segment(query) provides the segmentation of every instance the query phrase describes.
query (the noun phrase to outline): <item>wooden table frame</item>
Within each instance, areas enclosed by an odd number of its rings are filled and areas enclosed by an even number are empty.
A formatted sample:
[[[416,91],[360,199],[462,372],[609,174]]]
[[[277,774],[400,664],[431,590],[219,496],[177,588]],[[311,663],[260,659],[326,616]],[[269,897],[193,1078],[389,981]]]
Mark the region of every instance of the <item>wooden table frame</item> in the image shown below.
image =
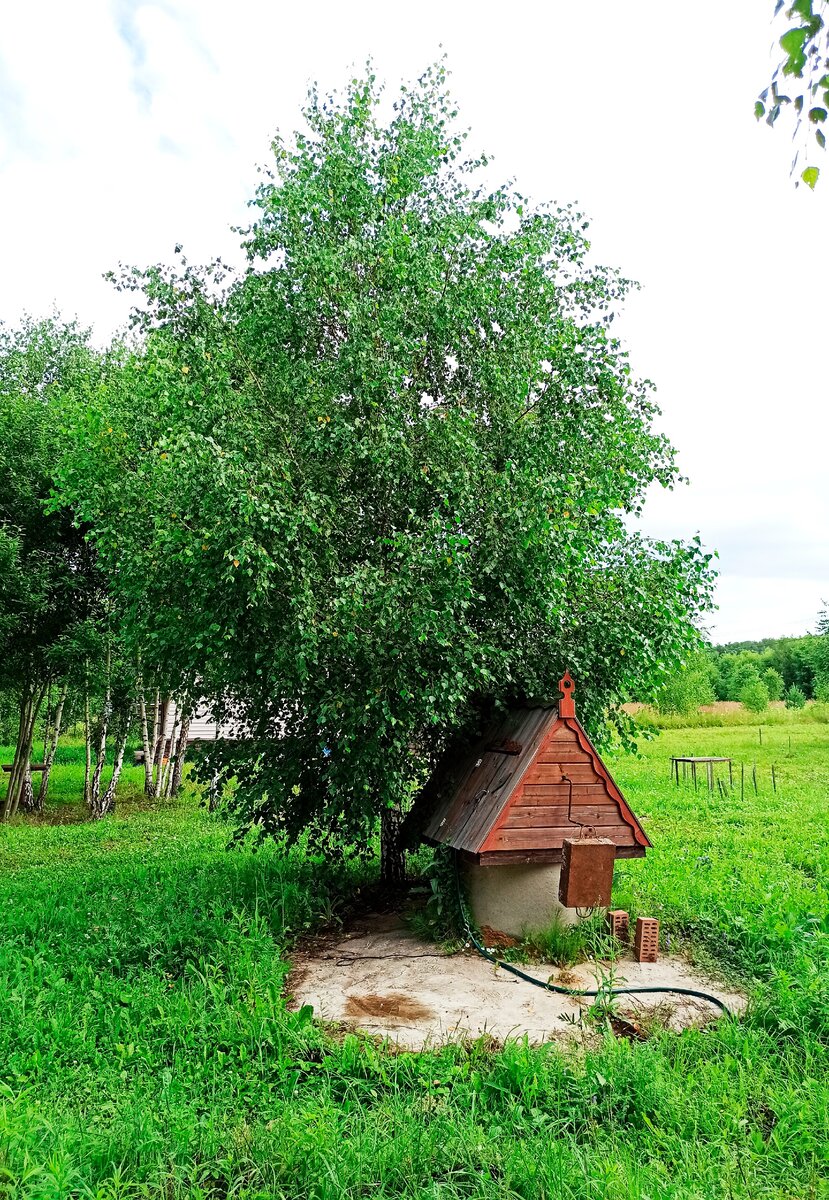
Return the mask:
[[[679,783],[679,768],[681,763],[683,770],[683,779],[687,778],[688,767],[690,766],[695,791],[697,787],[697,765],[705,765],[709,792],[714,792],[714,763],[728,763],[729,785],[733,787],[733,774],[732,759],[728,757],[710,756],[673,756],[671,760],[671,773],[678,787]]]

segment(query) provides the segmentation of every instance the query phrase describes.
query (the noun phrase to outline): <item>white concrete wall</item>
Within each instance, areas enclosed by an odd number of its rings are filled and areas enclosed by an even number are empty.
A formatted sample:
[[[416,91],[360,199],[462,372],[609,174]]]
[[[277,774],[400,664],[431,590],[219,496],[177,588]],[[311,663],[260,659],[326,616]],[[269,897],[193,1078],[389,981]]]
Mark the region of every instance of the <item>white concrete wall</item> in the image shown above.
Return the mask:
[[[549,927],[556,921],[568,925],[576,924],[579,918],[576,910],[565,908],[558,899],[560,864],[530,864],[483,866],[464,862],[462,871],[466,894],[475,920],[479,927],[486,926],[518,938],[526,932],[542,930]]]

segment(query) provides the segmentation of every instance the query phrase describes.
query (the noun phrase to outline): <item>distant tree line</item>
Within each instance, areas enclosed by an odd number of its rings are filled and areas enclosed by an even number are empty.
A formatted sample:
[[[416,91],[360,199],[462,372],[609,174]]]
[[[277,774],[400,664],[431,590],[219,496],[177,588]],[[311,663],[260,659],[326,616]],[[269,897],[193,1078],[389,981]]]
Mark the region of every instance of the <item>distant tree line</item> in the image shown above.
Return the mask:
[[[754,711],[763,711],[770,702],[783,701],[791,708],[803,707],[809,700],[829,702],[829,620],[825,611],[818,616],[815,634],[801,636],[738,642],[704,647],[671,676],[657,696],[657,705],[661,711],[683,713],[717,701],[737,701]]]

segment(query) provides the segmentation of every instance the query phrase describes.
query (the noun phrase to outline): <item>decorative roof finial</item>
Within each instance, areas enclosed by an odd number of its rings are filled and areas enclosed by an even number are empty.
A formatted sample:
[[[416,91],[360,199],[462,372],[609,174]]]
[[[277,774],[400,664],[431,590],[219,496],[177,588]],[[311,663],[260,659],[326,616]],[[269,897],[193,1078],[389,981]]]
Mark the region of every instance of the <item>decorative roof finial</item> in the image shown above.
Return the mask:
[[[559,717],[575,717],[575,707],[573,699],[574,687],[574,681],[569,672],[567,670],[560,681],[558,686],[562,693],[562,696],[558,703]]]

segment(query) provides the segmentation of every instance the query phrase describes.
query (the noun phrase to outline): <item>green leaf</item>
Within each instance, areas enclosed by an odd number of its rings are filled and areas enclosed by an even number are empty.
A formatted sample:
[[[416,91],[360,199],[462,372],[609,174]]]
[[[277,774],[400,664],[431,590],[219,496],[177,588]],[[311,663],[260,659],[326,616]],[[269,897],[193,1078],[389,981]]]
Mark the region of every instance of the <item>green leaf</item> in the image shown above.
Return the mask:
[[[823,132],[819,128],[815,133],[815,137],[818,144],[822,149],[825,149],[826,142],[826,138]]]
[[[765,106],[760,100],[755,102],[754,110],[754,114],[757,120],[759,120],[764,116],[766,111]]]
[[[799,27],[788,30],[780,39],[780,45],[787,56],[787,60],[783,65],[783,75],[801,76],[803,68],[806,62],[806,56],[804,46],[809,33],[807,27]]]
[[[809,114],[808,114],[810,122],[817,124],[824,122],[829,114],[825,108],[817,106],[810,109]]]
[[[818,167],[810,166],[805,168],[801,175],[802,181],[808,185],[810,189],[814,190],[816,184],[819,177],[820,171]]]

